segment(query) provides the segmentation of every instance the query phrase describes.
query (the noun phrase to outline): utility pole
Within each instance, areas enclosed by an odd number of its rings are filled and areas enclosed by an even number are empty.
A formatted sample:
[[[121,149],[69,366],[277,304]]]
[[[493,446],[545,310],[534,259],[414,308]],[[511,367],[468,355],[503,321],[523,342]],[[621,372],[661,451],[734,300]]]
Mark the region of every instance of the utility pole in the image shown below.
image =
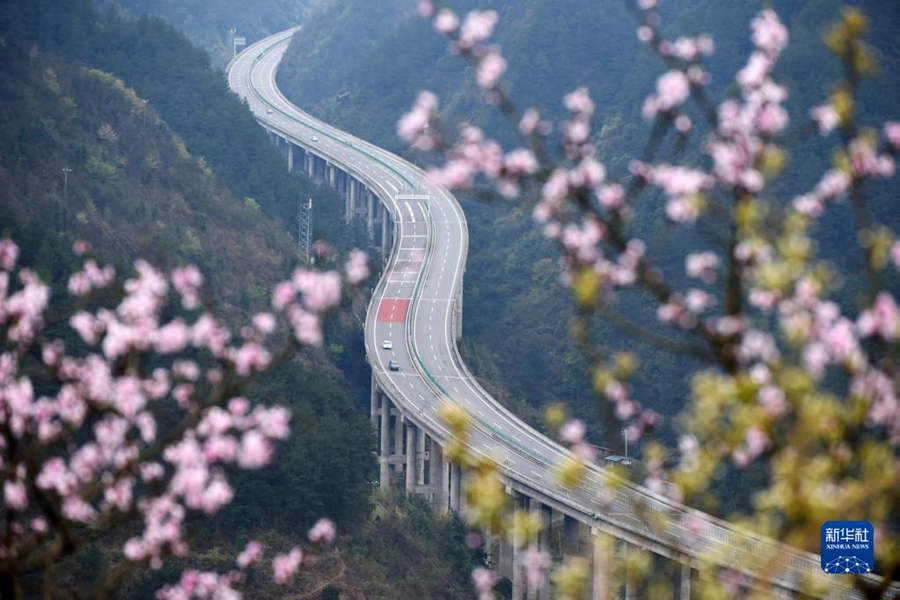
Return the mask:
[[[298,201],[298,252],[301,259],[305,264],[312,265],[313,259],[311,251],[312,223],[313,223],[312,217],[313,205],[312,200],[310,197],[307,204],[304,207],[302,201]]]
[[[68,175],[72,172],[72,169],[66,166],[61,169],[64,175],[64,207],[67,212],[68,210],[68,187],[67,183],[68,179]]]

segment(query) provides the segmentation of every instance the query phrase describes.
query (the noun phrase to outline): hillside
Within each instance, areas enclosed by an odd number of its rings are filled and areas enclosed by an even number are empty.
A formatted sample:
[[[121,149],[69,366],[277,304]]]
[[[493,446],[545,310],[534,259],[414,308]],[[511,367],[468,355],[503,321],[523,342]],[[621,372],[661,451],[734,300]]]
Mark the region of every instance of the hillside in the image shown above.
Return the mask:
[[[343,205],[330,190],[317,188],[297,174],[288,175],[280,155],[203,54],[169,25],[153,18],[130,21],[109,13],[101,17],[88,3],[72,2],[53,14],[43,12],[50,3],[2,3],[7,19],[0,27],[0,235],[14,237],[22,248],[22,260],[54,285],[54,297],[64,297],[65,280],[76,262],[70,251],[75,239],[86,239],[101,261],[115,264],[119,273],[130,273],[130,263],[139,256],[166,268],[190,262],[198,264],[206,276],[207,300],[238,324],[250,312],[269,305],[269,289],[295,266],[295,245],[286,227],[294,227],[296,199],[313,195],[318,201],[316,236],[328,239],[337,252],[346,252],[355,241],[340,217]],[[198,554],[188,562],[167,562],[164,569],[145,574],[121,589],[118,598],[144,598],[161,585],[179,578],[181,568],[205,566],[227,569],[249,537],[261,537],[279,551],[303,540],[303,531],[323,515],[334,519],[346,542],[367,547],[386,534],[369,522],[374,441],[367,415],[369,374],[362,357],[362,343],[356,316],[364,307],[364,298],[358,298],[328,324],[324,349],[306,352],[256,384],[250,395],[291,407],[293,436],[277,448],[279,460],[267,469],[234,475],[235,501],[212,520],[196,519],[190,547]],[[334,584],[340,590],[377,589],[388,595],[421,585],[429,571],[392,583],[384,557],[357,550],[351,564],[362,573]],[[68,562],[58,583],[88,582],[120,558],[121,540],[113,533]],[[416,524],[404,521],[395,526],[415,545],[424,544],[422,525],[441,528],[444,521],[427,512]],[[297,590],[331,577],[332,564],[326,560],[298,582]],[[458,566],[451,574],[455,586],[468,589],[468,566]],[[439,536],[454,552],[465,551],[461,539]],[[72,331],[61,325],[59,334],[67,339]]]
[[[238,37],[246,37],[249,45],[269,34],[300,24],[310,10],[322,0],[260,0],[250,3],[240,0],[103,0],[97,4],[116,6],[133,15],[150,15],[163,18],[181,31],[195,44],[208,52],[214,65],[222,69],[233,55],[229,30],[236,29]]]

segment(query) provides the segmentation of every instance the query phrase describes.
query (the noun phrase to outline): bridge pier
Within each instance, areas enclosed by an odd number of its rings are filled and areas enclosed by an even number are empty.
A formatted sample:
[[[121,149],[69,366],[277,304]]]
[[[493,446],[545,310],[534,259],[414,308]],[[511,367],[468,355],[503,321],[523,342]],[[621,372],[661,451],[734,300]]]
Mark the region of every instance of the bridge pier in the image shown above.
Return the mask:
[[[294,165],[294,145],[288,142],[287,156],[288,168],[289,173],[293,171]]]
[[[379,392],[373,373],[371,378],[370,401],[370,417],[373,427],[377,428],[378,424],[378,412]]]
[[[446,494],[444,491],[444,474],[446,470],[444,466],[443,451],[433,438],[431,441],[430,464],[431,470],[431,483],[434,488],[433,505],[436,511],[442,514],[447,511]]]
[[[404,428],[402,416],[396,407],[392,407],[391,411],[393,418],[393,450],[392,454],[393,470],[398,479],[404,468],[404,454],[403,450],[404,436]]]
[[[417,427],[408,420],[406,423],[406,466],[405,481],[407,493],[411,494],[415,492],[417,468],[417,450],[418,446],[417,439],[418,435]]]
[[[381,420],[380,443],[380,489],[387,489],[390,484],[389,448],[390,440],[389,436],[390,430],[390,401],[386,395],[381,395]]]
[[[374,219],[376,200],[375,196],[372,192],[368,192],[366,197],[367,203],[366,209],[367,225],[367,237],[369,245],[374,244]]]
[[[690,600],[691,596],[691,586],[692,570],[689,556],[681,566],[679,588],[679,594],[678,596],[679,600]]]

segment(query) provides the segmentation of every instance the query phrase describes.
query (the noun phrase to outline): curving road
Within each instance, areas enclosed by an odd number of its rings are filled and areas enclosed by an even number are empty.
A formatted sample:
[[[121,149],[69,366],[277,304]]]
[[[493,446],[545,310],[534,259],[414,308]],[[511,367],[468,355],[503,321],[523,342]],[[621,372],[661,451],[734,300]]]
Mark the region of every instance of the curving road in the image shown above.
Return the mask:
[[[457,201],[447,190],[431,185],[422,170],[387,151],[345,133],[301,111],[282,95],[275,82],[276,72],[294,29],[273,35],[247,48],[227,67],[230,88],[245,100],[262,125],[270,132],[321,157],[365,184],[389,210],[394,224],[392,249],[368,309],[365,327],[367,357],[379,386],[408,417],[433,438],[445,442],[449,433],[436,414],[445,397],[461,405],[474,419],[470,448],[497,461],[509,486],[597,529],[669,557],[711,558],[715,562],[776,583],[782,589],[797,591],[810,574],[819,573],[819,557],[747,532],[739,532],[727,523],[668,500],[636,485],[612,489],[603,470],[593,466],[579,485],[569,490],[558,483],[557,466],[570,453],[514,416],[484,391],[463,364],[456,345],[457,317],[468,243],[466,219]],[[831,577],[832,597],[853,597],[842,578]],[[398,371],[388,369],[389,360],[399,363]]]

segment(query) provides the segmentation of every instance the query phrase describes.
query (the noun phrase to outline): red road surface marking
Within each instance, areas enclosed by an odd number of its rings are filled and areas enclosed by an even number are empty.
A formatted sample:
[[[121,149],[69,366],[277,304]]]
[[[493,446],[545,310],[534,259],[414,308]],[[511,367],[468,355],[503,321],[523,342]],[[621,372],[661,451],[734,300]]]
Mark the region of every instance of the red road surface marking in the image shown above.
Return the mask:
[[[377,322],[405,322],[410,302],[410,299],[397,299],[383,298],[380,304],[377,315]]]

